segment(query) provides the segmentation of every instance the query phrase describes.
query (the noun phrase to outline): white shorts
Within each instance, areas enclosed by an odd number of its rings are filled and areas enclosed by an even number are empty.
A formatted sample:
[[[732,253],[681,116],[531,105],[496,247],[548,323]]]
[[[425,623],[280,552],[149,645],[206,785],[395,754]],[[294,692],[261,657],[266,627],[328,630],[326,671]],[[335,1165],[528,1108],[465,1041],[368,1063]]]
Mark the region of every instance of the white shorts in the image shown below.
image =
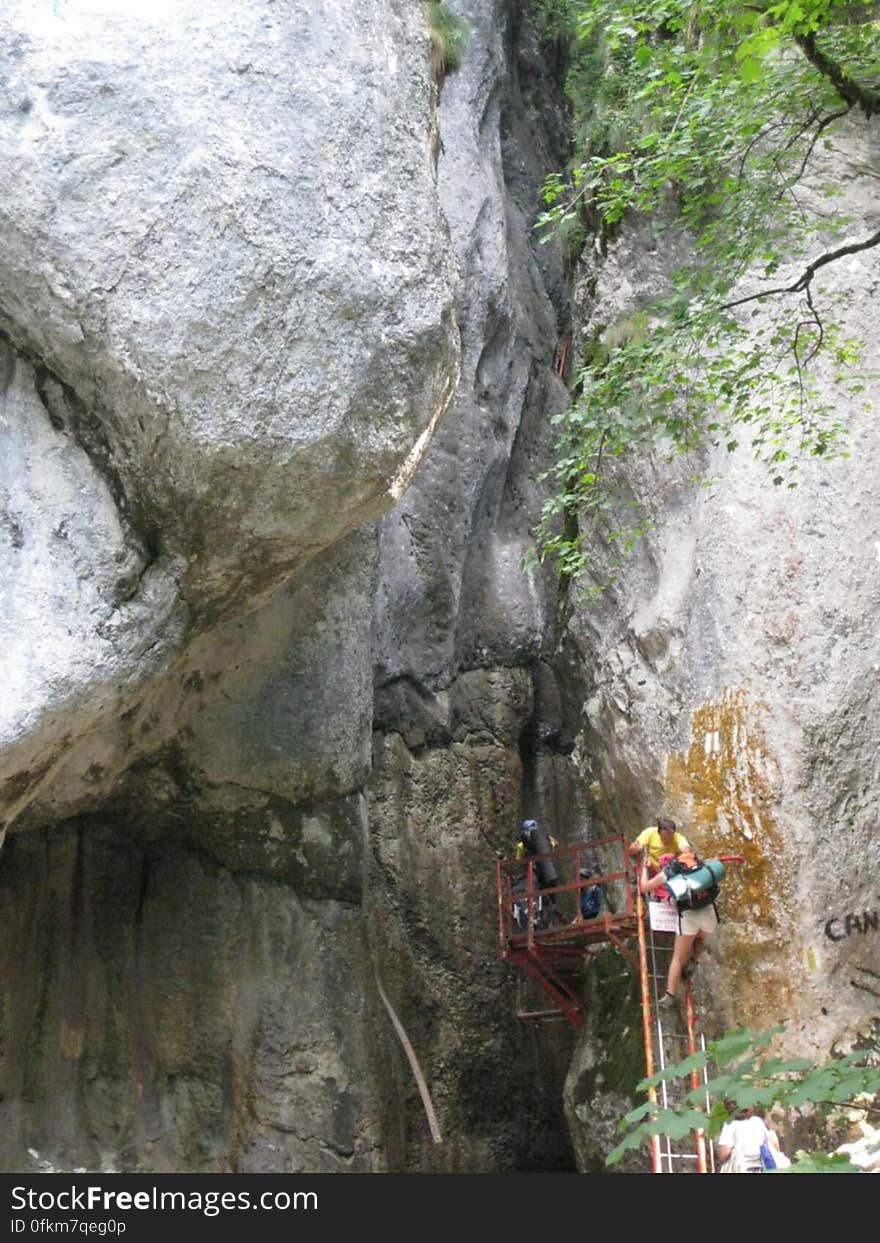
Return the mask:
[[[718,919],[714,907],[711,905],[694,910],[687,910],[680,913],[679,918],[681,935],[695,935],[701,931],[706,935],[713,933],[718,924]]]

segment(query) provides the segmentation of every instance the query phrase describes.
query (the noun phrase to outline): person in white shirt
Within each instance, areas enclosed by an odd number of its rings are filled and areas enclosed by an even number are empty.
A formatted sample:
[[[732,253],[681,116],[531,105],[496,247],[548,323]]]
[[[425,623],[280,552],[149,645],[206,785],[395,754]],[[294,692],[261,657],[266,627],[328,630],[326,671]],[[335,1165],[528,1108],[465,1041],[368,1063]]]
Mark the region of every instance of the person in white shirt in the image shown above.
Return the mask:
[[[736,1173],[763,1172],[763,1165],[760,1152],[762,1144],[770,1144],[771,1138],[767,1128],[761,1117],[756,1114],[753,1106],[739,1112],[734,1119],[725,1123],[719,1136],[717,1148],[717,1156],[722,1165],[721,1172]]]

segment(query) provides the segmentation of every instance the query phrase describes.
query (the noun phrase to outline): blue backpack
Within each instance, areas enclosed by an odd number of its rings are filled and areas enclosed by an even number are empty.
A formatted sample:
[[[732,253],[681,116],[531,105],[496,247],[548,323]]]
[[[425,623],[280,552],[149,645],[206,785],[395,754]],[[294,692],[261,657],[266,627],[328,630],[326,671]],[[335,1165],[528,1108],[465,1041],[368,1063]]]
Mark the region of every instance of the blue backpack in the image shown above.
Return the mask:
[[[592,885],[581,889],[579,898],[581,917],[588,920],[596,918],[600,912],[602,897],[602,887],[598,885]],[[578,874],[581,879],[587,879],[595,873],[591,868],[584,867],[580,869]]]
[[[601,888],[598,886],[591,886],[580,891],[580,906],[581,914],[584,919],[591,919],[596,918],[599,914],[601,906]]]

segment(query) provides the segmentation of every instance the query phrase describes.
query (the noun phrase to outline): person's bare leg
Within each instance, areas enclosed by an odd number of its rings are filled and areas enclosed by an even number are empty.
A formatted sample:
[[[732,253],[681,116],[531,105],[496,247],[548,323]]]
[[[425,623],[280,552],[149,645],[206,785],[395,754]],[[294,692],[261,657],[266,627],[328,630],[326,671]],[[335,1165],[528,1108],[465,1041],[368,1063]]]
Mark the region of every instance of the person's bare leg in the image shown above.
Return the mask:
[[[701,929],[695,936],[691,957],[684,967],[682,973],[683,977],[687,977],[692,974],[701,957],[706,950],[706,943],[704,933]]]
[[[690,958],[697,934],[691,935],[677,934],[675,942],[673,956],[669,969],[666,988],[668,993],[673,996],[677,993],[683,968]]]

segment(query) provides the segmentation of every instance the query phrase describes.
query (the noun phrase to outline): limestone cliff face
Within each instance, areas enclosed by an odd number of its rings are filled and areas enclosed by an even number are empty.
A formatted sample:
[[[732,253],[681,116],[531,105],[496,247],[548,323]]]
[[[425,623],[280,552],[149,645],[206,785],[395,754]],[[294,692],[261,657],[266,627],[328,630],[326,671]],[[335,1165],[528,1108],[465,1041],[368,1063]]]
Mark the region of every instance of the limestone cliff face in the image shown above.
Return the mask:
[[[3,641],[12,658],[3,791],[11,824],[0,865],[4,920],[0,1022],[0,1165],[27,1170],[32,1149],[59,1168],[314,1170],[561,1168],[572,1161],[560,1109],[567,1039],[545,1050],[518,1024],[495,942],[492,848],[508,848],[522,808],[572,820],[568,760],[580,698],[557,676],[552,583],[518,568],[540,502],[534,479],[549,442],[547,417],[567,400],[553,368],[562,304],[560,273],[529,242],[538,184],[562,156],[538,49],[516,3],[467,4],[468,55],[437,97],[422,6],[405,2],[278,5],[183,5],[126,23],[41,5],[5,6],[0,32],[16,68],[0,117],[0,156],[16,185],[2,207],[8,241],[0,270],[6,387]],[[432,1081],[446,1143],[434,1152],[375,984],[377,970]],[[508,1090],[512,1066],[526,1085],[532,1126]],[[368,521],[404,497],[384,522]]]
[[[194,635],[250,608],[317,553],[388,508],[406,487],[456,383],[458,350],[448,232],[437,202],[428,34],[421,8],[400,0],[336,4],[208,3],[184,0],[125,13],[86,4],[10,3],[0,16],[0,49],[8,69],[0,97],[0,159],[4,180],[0,306],[9,447],[3,478],[2,637],[12,672],[0,727],[7,785],[0,784],[0,812],[14,816],[70,759],[71,747],[106,720],[113,724],[136,703],[148,678],[173,677],[168,664]]]
[[[724,885],[721,927],[713,960],[699,971],[710,1029],[788,1023],[787,1046],[799,1054],[820,1055],[869,1033],[880,1017],[880,888],[880,809],[876,777],[880,723],[876,691],[880,657],[876,623],[880,590],[877,524],[879,442],[874,414],[880,393],[872,374],[864,399],[836,411],[850,429],[850,456],[842,462],[802,464],[796,490],[775,489],[748,450],[710,452],[696,465],[645,456],[631,465],[622,484],[646,503],[654,526],[626,567],[616,587],[590,609],[579,609],[572,624],[592,673],[579,749],[590,757],[594,814],[602,822],[632,830],[664,812],[679,821],[703,854],[740,853],[748,860]],[[597,276],[596,292],[581,303],[586,335],[655,293],[666,261],[646,235],[622,237]],[[820,297],[842,320],[845,333],[863,341],[869,370],[880,344],[874,302],[880,274],[876,252],[869,252],[827,272]],[[864,173],[876,166],[876,141],[867,127],[853,126],[844,144],[825,156],[812,191],[832,182],[847,196],[855,236],[869,235],[877,226],[877,205]],[[583,1160],[596,1153],[594,1104],[602,1111],[592,1066],[604,1060],[595,1033],[588,1033],[574,1063],[567,1090],[574,1135]]]
[[[553,371],[562,313],[558,269],[540,270],[528,238],[541,180],[560,158],[561,119],[552,110],[553,89],[530,30],[513,24],[518,6],[476,3],[462,7],[471,25],[470,50],[461,69],[444,83],[440,111],[439,191],[461,269],[462,368],[460,385],[411,489],[380,527],[380,576],[374,616],[375,704],[370,809],[370,876],[381,969],[407,1023],[413,1023],[449,1133],[442,1153],[431,1153],[423,1120],[410,1110],[409,1165],[445,1169],[565,1168],[571,1161],[559,1104],[569,1036],[547,1041],[516,1023],[513,981],[499,965],[492,847],[510,853],[523,814],[541,815],[566,832],[576,821],[577,793],[569,757],[578,717],[578,682],[560,677],[552,580],[520,569],[541,502],[536,478],[553,445],[549,417],[567,404],[567,393]]]
[[[792,1017],[800,1048],[826,1048],[876,1015],[876,817],[876,550],[872,533],[876,438],[866,420],[849,463],[812,472],[783,505],[745,456],[712,461],[713,492],[655,459],[639,462],[629,486],[652,499],[656,524],[615,591],[588,610],[559,599],[551,576],[521,569],[565,392],[553,365],[569,312],[557,257],[531,243],[538,185],[566,159],[552,66],[518,0],[456,0],[469,29],[464,63],[439,86],[432,79],[425,12],[409,0],[271,3],[193,3],[122,22],[85,5],[5,4],[0,41],[15,69],[0,98],[0,160],[6,173],[1,264],[0,626],[7,682],[0,724],[0,797],[10,828],[0,861],[0,1168],[32,1169],[31,1149],[58,1168],[303,1171],[598,1168],[639,1067],[629,979],[613,953],[592,967],[584,988],[594,1024],[577,1048],[568,1032],[518,1024],[514,986],[497,953],[493,851],[509,852],[520,817],[535,814],[566,840],[600,827],[635,831],[663,805],[690,825],[703,850],[741,849],[750,870],[726,890],[728,916],[705,994],[718,1023]],[[604,321],[659,277],[661,258],[623,238],[582,315]],[[432,1088],[445,1143],[435,1148],[376,988],[377,976],[404,1022]],[[849,312],[871,344],[873,269],[863,268]],[[850,862],[845,886],[833,856],[840,839]]]
[[[5,183],[0,291],[3,376],[0,620],[5,671],[0,798],[12,827],[3,858],[2,1166],[27,1169],[29,1147],[62,1166],[163,1169],[379,1169],[385,1164],[379,1062],[385,1060],[386,1021],[377,1022],[362,902],[372,694],[368,622],[376,576],[376,532],[344,538],[393,504],[408,484],[456,385],[460,349],[454,302],[457,274],[436,183],[436,96],[423,9],[402,0],[316,6],[243,2],[158,4],[131,15],[76,5],[4,5],[0,39],[8,74],[0,104],[0,151]]]

